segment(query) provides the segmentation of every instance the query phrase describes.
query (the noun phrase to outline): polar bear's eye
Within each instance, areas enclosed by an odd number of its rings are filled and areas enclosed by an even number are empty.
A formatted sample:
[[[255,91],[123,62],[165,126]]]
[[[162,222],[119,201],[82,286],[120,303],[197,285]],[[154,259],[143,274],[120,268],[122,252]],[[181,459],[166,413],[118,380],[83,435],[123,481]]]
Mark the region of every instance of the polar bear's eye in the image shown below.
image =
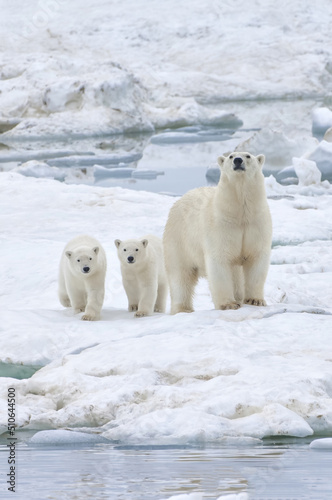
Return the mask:
[[[250,155],[246,155],[246,158],[250,159],[252,157]]]
[[[136,249],[136,253],[138,251],[137,247]]]
[[[233,159],[233,155],[230,155],[229,158],[232,159]]]
[[[124,252],[126,252],[126,249],[123,249]]]
[[[90,256],[89,260],[91,261],[92,259]]]
[[[77,259],[77,262],[80,262],[80,259]]]

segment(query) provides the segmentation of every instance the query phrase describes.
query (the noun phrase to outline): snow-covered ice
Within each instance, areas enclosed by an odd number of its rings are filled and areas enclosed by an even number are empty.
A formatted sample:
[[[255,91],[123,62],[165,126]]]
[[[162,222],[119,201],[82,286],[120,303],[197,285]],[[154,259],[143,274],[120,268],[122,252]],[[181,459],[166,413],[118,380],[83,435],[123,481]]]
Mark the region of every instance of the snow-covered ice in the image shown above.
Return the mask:
[[[72,429],[99,435],[114,442],[156,444],[171,444],[221,442],[226,438],[248,439],[276,435],[300,437],[332,432],[331,370],[332,296],[332,192],[329,183],[307,186],[280,186],[273,177],[265,179],[274,226],[271,266],[266,286],[267,307],[242,306],[238,311],[214,311],[206,283],[203,279],[199,284],[195,301],[196,312],[189,314],[155,314],[151,317],[136,319],[128,311],[113,240],[151,232],[161,236],[168,212],[175,198],[146,192],[78,185],[67,185],[53,180],[25,177],[17,173],[2,173],[0,203],[2,264],[0,273],[2,308],[0,348],[2,362],[42,367],[31,378],[23,380],[0,378],[0,399],[1,431],[7,430],[6,393],[8,385],[15,385],[17,393],[17,426],[31,430]],[[64,244],[77,233],[92,234],[104,245],[108,259],[106,296],[101,321],[87,324],[59,305],[57,297],[57,280],[58,264]]]
[[[298,185],[302,187],[303,186],[308,186],[314,184],[321,184],[321,173],[314,161],[309,160],[302,158],[293,158],[292,160],[294,169],[297,176],[299,180]]]
[[[310,444],[310,448],[315,449],[327,449],[332,450],[332,438],[322,438],[312,441]]]
[[[94,444],[102,442],[106,442],[107,441],[98,435],[72,431],[64,429],[57,429],[55,430],[48,430],[40,431],[33,435],[29,440],[29,445],[56,446],[84,444],[86,445],[90,444]]]
[[[259,0],[226,2],[192,0],[160,2],[138,0],[81,2],[0,0],[2,57],[0,67],[0,149],[1,291],[0,362],[10,364],[12,374],[20,365],[37,372],[29,379],[0,378],[0,432],[7,429],[7,387],[14,384],[17,392],[17,428],[36,431],[35,442],[78,439],[82,434],[122,443],[160,444],[253,442],[272,435],[301,437],[332,432],[332,213],[330,177],[332,170],[332,147],[328,133],[321,142],[314,138],[302,114],[310,115],[315,101],[312,128],[321,137],[331,124],[331,111],[323,100],[332,90],[331,0],[316,2]],[[203,156],[214,166],[216,157],[234,146],[265,154],[270,170],[287,167],[280,176],[299,177],[299,185],[282,186],[271,176],[265,179],[274,226],[271,265],[266,285],[267,308],[244,306],[236,311],[214,311],[206,281],[200,281],[195,300],[195,314],[158,314],[138,320],[128,313],[114,241],[148,233],[161,236],[174,197],[144,192],[84,185],[122,174],[130,179],[157,176],[165,169],[201,165]],[[108,260],[107,290],[101,321],[87,324],[59,305],[57,297],[57,273],[61,252],[68,239],[83,232],[97,237],[106,249]],[[260,130],[244,130],[232,135],[260,103],[265,102],[265,118]],[[82,145],[67,139],[95,136],[93,147]],[[291,98],[296,112],[288,124],[287,107]]]
[[[332,111],[325,107],[321,107],[323,108],[318,108],[313,110],[312,117],[312,130],[314,134],[323,135],[324,135],[327,130],[331,127],[332,127]]]
[[[61,0],[25,2],[21,0],[11,3],[1,0],[1,46],[4,51],[0,67],[1,89],[0,97],[1,121],[5,140],[51,137],[79,136],[117,132],[150,131],[160,128],[202,124],[227,126],[241,122],[241,118],[215,104],[238,100],[308,98],[321,98],[329,93],[332,87],[332,47],[330,41],[332,14],[329,0],[317,2],[261,0],[226,2],[191,0],[148,3],[144,0],[104,1],[86,2],[83,9],[79,0],[68,2]],[[324,118],[319,111],[319,123]]]
[[[201,493],[191,493],[189,494],[182,494],[173,496],[168,498],[168,500],[203,500],[205,494]],[[234,494],[224,495],[218,498],[217,500],[249,500],[247,493],[243,492],[244,493]]]

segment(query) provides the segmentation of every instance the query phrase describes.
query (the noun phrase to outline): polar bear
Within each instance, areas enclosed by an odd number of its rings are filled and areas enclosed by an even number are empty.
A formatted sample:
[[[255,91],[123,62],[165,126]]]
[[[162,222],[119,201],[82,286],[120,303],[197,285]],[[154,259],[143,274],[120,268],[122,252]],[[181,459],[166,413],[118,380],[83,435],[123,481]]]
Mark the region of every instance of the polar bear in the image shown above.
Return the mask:
[[[262,167],[265,159],[264,155],[254,156],[246,152],[235,152],[226,157],[222,156],[217,159],[222,173],[217,187],[203,187],[190,191],[174,204],[170,211],[163,237],[165,261],[171,296],[171,313],[193,312],[192,304],[194,288],[199,277],[207,277],[215,309],[238,309],[242,303],[260,306],[266,305],[264,298],[264,285],[269,267],[272,235],[272,223],[266,196]]]
[[[115,241],[121,266],[122,280],[128,299],[128,311],[136,311],[134,316],[139,317],[150,315],[154,312],[165,312],[168,289],[166,274],[164,263],[162,240],[154,235],[148,235],[138,239],[131,239],[124,241],[117,239]]]
[[[75,313],[84,312],[82,320],[99,320],[104,298],[106,269],[107,267],[105,251],[99,242],[93,237],[86,235],[80,235],[69,241],[63,251],[60,263],[59,276],[59,286],[58,291],[60,303],[65,307],[73,307]]]

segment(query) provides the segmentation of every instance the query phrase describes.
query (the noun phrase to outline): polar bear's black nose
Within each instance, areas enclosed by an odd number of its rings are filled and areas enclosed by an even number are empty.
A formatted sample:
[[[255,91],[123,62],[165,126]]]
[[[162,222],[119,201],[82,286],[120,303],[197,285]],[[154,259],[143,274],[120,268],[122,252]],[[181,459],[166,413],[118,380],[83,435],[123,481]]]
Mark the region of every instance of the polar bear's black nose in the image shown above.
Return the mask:
[[[134,257],[133,256],[129,256],[127,259],[129,263],[132,263],[134,261]]]
[[[90,269],[88,266],[84,266],[83,268],[83,272],[86,273],[87,273],[91,270]]]
[[[239,166],[243,163],[243,159],[241,157],[237,157],[235,158],[234,159],[234,163],[237,167],[239,164]]]
[[[244,166],[242,165],[243,163],[243,159],[240,157],[235,157],[233,161],[234,165],[234,170],[238,170],[239,169],[244,170]]]

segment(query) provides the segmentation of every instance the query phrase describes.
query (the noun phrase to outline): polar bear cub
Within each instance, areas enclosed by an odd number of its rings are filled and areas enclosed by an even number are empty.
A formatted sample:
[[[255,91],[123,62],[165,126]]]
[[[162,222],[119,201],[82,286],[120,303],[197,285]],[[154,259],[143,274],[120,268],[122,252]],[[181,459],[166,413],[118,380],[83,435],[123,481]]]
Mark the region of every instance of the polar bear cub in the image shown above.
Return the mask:
[[[166,273],[164,265],[163,249],[161,239],[153,235],[148,235],[140,239],[130,239],[123,241],[116,239],[114,243],[117,248],[118,256],[120,261],[123,285],[127,294],[129,311],[136,311],[134,316],[139,317],[150,315],[154,312],[165,312],[168,288]]]
[[[269,267],[272,235],[272,222],[266,197],[264,179],[262,168],[265,159],[264,155],[255,156],[245,152],[235,152],[226,157],[222,156],[217,159],[222,173],[217,187],[204,187],[190,191],[174,204],[170,211],[164,233],[165,264],[170,287],[171,299],[171,313],[186,312],[193,312],[193,291],[199,277],[207,277],[215,309],[237,309],[243,303],[254,305],[266,305],[264,298],[264,285]]]
[[[65,247],[61,257],[59,273],[59,286],[58,291],[60,302],[64,307],[73,307],[75,313],[84,312],[81,320],[96,320],[100,319],[100,314],[104,299],[106,270],[107,266],[105,251],[99,242],[94,238],[87,235],[81,235],[72,239]]]

